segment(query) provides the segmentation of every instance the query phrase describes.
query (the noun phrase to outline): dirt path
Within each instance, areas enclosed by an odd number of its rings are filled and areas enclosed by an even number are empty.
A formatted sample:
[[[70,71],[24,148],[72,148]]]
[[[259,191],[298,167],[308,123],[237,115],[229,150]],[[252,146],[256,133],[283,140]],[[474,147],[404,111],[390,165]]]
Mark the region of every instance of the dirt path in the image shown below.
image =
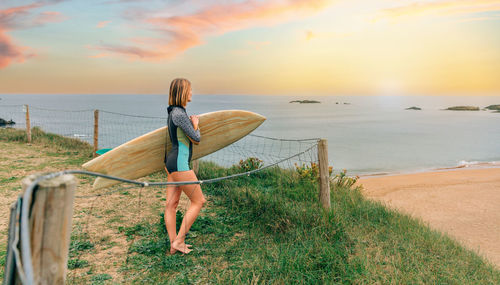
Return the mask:
[[[93,190],[91,186],[93,179],[88,177],[77,176],[78,183],[74,207],[73,224],[73,235],[79,236],[86,235],[93,246],[92,250],[83,251],[76,258],[87,261],[89,265],[68,271],[69,283],[88,284],[93,276],[101,274],[107,274],[111,276],[114,283],[125,283],[127,278],[122,271],[122,267],[127,261],[128,249],[132,241],[128,240],[124,233],[118,229],[122,226],[130,226],[145,220],[154,222],[161,218],[157,215],[164,206],[165,190],[161,188],[150,188],[132,187],[125,185],[118,185],[110,189],[98,190]],[[8,143],[0,141],[0,248],[6,248],[10,205],[16,200],[21,191],[21,180],[29,174],[51,172],[79,168],[81,163],[76,163],[72,154],[64,151],[58,151],[51,147],[33,144]],[[188,207],[187,198],[183,196],[179,208],[182,212]],[[97,197],[92,195],[113,192],[110,194]],[[166,179],[160,173],[156,179]]]
[[[483,255],[500,268],[500,168],[490,168],[488,169],[466,169],[450,171],[432,172],[391,176],[363,178],[358,181],[364,186],[364,192],[367,197],[384,202],[389,206],[420,218],[434,228],[447,233],[462,243],[467,247],[478,252]]]

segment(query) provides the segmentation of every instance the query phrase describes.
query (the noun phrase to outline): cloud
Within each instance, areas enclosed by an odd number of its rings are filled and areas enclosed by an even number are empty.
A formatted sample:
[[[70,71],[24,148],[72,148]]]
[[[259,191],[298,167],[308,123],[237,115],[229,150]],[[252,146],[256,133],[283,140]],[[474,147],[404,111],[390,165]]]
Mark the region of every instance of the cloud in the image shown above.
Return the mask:
[[[110,21],[102,21],[98,23],[96,27],[98,28],[102,28],[109,24],[110,23],[112,22]]]
[[[7,67],[10,63],[15,62],[22,62],[26,59],[35,55],[32,53],[30,54],[25,52],[29,49],[28,48],[15,45],[10,37],[2,31],[0,29],[0,69]]]
[[[155,60],[172,58],[190,48],[203,44],[206,37],[216,35],[220,35],[229,32],[253,27],[271,25],[276,24],[293,19],[302,18],[320,10],[331,4],[332,0],[318,0],[314,1],[298,0],[270,0],[266,1],[249,0],[232,4],[225,1],[221,4],[211,4],[189,14],[181,15],[171,15],[165,16],[158,13],[145,13],[135,10],[126,15],[131,21],[144,23],[152,30],[157,32],[160,37],[145,41],[142,46],[101,44],[90,48],[97,50],[135,58],[140,58],[148,60]]]
[[[453,1],[447,0],[448,1],[428,2],[415,2],[411,4],[383,10],[379,16],[377,16],[375,20],[383,18],[389,18],[396,19],[394,18],[417,16],[431,14],[445,15],[468,14],[478,13],[483,12],[500,11],[500,0],[457,0]]]
[[[0,68],[5,68],[13,62],[23,62],[27,59],[36,55],[29,47],[23,47],[15,43],[14,41],[7,33],[13,30],[30,28],[44,25],[47,23],[63,21],[65,18],[61,13],[52,11],[47,11],[36,14],[32,13],[32,10],[43,7],[43,6],[56,3],[62,1],[59,0],[55,1],[40,1],[27,5],[12,7],[0,10]]]
[[[100,54],[88,56],[88,58],[100,58],[107,57],[110,55],[106,53],[100,53]]]
[[[35,27],[44,25],[48,23],[52,23],[64,21],[64,20],[68,19],[67,17],[63,16],[60,12],[52,11],[44,11],[46,12],[41,12],[38,16],[34,18],[33,22],[31,27]]]
[[[34,4],[27,5],[8,8],[0,11],[0,30],[9,30],[13,29],[22,28],[25,24],[22,20],[23,17],[29,16],[29,11],[33,9],[43,6],[39,3],[32,3]]]
[[[113,4],[130,3],[138,3],[146,1],[149,1],[147,0],[111,0],[103,2],[103,4]]]
[[[103,44],[99,46],[92,46],[90,45],[86,48],[104,51],[104,53],[102,53],[97,56],[89,56],[95,58],[104,57],[111,54],[111,53],[124,55],[128,56],[132,56],[135,58],[152,58],[161,57],[160,53],[154,50],[150,50],[137,47],[133,46],[113,45],[105,45]]]

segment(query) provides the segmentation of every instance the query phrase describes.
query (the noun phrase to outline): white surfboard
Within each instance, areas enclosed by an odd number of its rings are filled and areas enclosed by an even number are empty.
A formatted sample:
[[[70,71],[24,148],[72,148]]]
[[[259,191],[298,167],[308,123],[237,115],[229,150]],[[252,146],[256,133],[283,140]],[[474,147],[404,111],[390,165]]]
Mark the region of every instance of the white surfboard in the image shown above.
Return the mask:
[[[164,165],[165,149],[170,150],[171,144],[167,134],[167,127],[162,127],[125,143],[98,157],[84,164],[83,168],[87,170],[128,179],[137,179],[164,169]],[[240,110],[224,110],[220,111],[207,113],[200,115],[199,120],[199,126],[201,134],[201,142],[197,145],[193,144],[192,160],[198,159],[223,148],[237,141],[247,135],[263,123],[266,118],[258,114],[252,112]],[[107,187],[119,183],[118,181],[98,177],[94,183],[93,187],[97,189]]]

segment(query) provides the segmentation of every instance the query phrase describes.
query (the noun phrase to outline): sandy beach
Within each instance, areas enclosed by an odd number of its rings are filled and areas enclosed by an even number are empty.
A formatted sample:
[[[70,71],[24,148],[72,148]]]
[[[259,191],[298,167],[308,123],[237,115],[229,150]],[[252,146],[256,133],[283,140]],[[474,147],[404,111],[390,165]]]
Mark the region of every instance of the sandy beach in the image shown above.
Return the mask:
[[[431,227],[446,233],[460,242],[465,246],[483,255],[500,269],[500,168],[486,168],[484,169],[465,169],[387,176],[360,178],[359,183],[363,185],[363,192],[368,197],[382,202],[389,206],[421,219]]]

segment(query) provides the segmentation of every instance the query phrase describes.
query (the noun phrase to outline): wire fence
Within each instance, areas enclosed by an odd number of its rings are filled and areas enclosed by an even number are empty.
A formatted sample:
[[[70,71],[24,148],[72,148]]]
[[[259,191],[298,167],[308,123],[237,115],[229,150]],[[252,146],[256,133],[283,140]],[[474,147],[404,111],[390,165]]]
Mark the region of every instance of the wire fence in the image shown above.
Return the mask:
[[[34,278],[31,258],[29,220],[31,202],[24,203],[21,201],[32,201],[33,192],[40,181],[65,174],[74,174],[118,180],[129,185],[120,184],[108,189],[96,191],[90,188],[91,181],[83,178],[85,191],[76,197],[84,206],[75,216],[79,230],[77,242],[84,242],[98,243],[100,232],[89,230],[106,211],[97,209],[102,205],[115,202],[124,208],[135,209],[136,221],[143,220],[144,204],[162,204],[163,196],[154,191],[142,192],[143,187],[154,188],[192,184],[204,185],[221,183],[227,180],[232,180],[272,171],[277,174],[278,179],[260,190],[272,200],[284,195],[291,180],[299,178],[316,178],[318,169],[318,138],[294,140],[250,134],[242,139],[202,159],[206,167],[221,167],[222,171],[200,171],[201,180],[188,182],[166,183],[166,179],[156,178],[152,181],[136,181],[78,170],[53,173],[41,177],[26,190],[23,197],[17,203],[16,213],[12,218],[16,226],[9,228],[9,243],[13,253],[7,257],[16,265],[17,272],[24,284],[32,284]],[[29,107],[31,126],[40,127],[43,131],[54,133],[92,143],[94,130],[94,110],[56,110],[34,107]],[[165,126],[167,118],[123,114],[100,110],[99,115],[99,146],[112,148],[152,130]],[[0,104],[0,118],[16,121],[14,128],[25,128],[26,120],[24,105],[5,106]],[[148,270],[121,277],[120,282],[136,282],[141,281],[140,275],[148,271]],[[129,260],[133,259],[135,236],[128,244],[129,250],[126,254],[126,268],[129,268]],[[129,195],[135,197],[136,205],[123,205],[123,195]],[[317,189],[315,185],[310,191],[316,194],[304,196],[309,199],[317,197]],[[181,211],[186,212],[188,205],[182,207]],[[141,198],[147,196],[146,200]]]
[[[273,163],[278,160],[300,152],[317,142],[317,138],[310,139],[292,140],[268,137],[250,134],[239,141],[217,152],[207,156],[203,160],[215,162],[221,166],[228,167],[248,157],[256,157],[262,160],[265,165]],[[74,138],[93,144],[95,131],[94,110],[64,110],[29,106],[30,127],[37,127],[46,132],[57,134],[65,137]],[[98,129],[99,135],[97,149],[104,148],[113,148],[153,130],[157,129],[166,125],[167,118],[126,114],[101,110],[99,110]],[[26,105],[0,105],[0,118],[14,121],[15,124],[6,127],[26,129]],[[294,162],[301,163],[300,158]]]

